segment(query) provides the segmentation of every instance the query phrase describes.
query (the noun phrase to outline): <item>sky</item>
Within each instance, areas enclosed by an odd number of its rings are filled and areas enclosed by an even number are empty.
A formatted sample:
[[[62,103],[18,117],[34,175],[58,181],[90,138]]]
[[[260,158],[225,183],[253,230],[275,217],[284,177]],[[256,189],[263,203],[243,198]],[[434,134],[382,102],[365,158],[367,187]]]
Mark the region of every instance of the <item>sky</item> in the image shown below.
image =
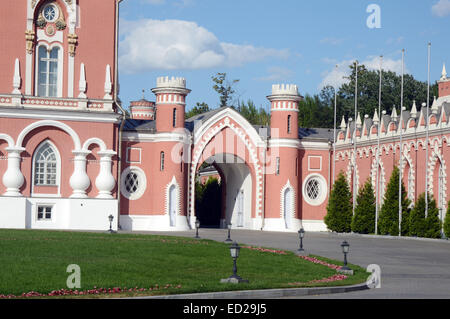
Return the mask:
[[[218,94],[214,91],[211,77],[220,72],[226,73],[229,80],[240,80],[235,86],[234,102],[252,100],[256,106],[268,109],[267,96],[271,94],[272,84],[296,84],[302,96],[318,94],[324,85],[339,85],[345,82],[344,76],[348,74],[348,66],[357,60],[371,69],[379,69],[381,54],[383,58],[383,69],[401,73],[401,50],[405,49],[405,72],[411,74],[418,80],[427,81],[428,42],[432,43],[430,77],[432,83],[440,78],[443,64],[450,70],[450,0],[386,0],[382,1],[346,0],[220,0],[123,0],[120,6],[119,23],[119,68],[120,98],[126,108],[131,101],[141,99],[145,89],[145,99],[154,101],[155,97],[151,91],[156,85],[156,78],[160,76],[175,76],[184,77],[191,92],[188,97],[186,111],[202,101],[214,109],[219,103]]]

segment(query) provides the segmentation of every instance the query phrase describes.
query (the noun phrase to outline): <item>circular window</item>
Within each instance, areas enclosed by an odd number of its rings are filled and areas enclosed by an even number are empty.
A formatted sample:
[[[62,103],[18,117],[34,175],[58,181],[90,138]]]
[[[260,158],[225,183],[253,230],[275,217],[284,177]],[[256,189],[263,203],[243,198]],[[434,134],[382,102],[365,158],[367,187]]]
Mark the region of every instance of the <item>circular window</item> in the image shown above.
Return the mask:
[[[58,17],[58,11],[57,7],[53,4],[48,4],[48,5],[44,7],[43,12],[42,11],[45,20],[48,22],[55,22]]]
[[[147,185],[145,174],[143,170],[137,167],[128,167],[122,172],[121,179],[121,192],[123,196],[131,200],[136,200],[142,196],[146,188],[146,183]]]
[[[327,184],[325,180],[322,175],[316,174],[311,174],[304,180],[303,185],[303,196],[306,202],[313,206],[317,206],[323,203],[326,198],[327,194]]]

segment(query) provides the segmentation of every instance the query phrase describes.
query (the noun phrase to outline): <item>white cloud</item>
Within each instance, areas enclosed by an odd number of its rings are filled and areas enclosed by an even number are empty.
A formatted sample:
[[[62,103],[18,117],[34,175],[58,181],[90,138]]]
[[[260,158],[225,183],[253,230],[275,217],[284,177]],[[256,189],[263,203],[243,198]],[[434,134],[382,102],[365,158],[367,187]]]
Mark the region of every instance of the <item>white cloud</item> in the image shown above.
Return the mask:
[[[238,66],[272,57],[279,58],[286,58],[290,53],[286,50],[255,47],[251,45],[242,45],[222,42],[211,32],[193,22],[178,20],[159,20],[145,19],[133,22],[121,20],[121,35],[119,61],[123,71],[130,73],[149,70],[199,69],[217,67],[231,67]]]
[[[344,78],[349,76],[350,72],[349,66],[355,62],[355,60],[345,60],[335,64],[338,66],[332,68],[334,69],[322,73],[323,79],[318,88],[321,89],[328,85],[340,87],[343,83],[348,83],[349,79]],[[382,63],[382,67],[383,71],[392,71],[401,74],[401,59],[396,60],[384,57]],[[380,58],[377,56],[369,56],[363,61],[358,64],[364,64],[367,69],[372,70],[379,70],[380,64]],[[404,72],[407,73],[408,71],[405,66]]]
[[[293,76],[293,71],[290,69],[285,68],[281,67],[269,67],[267,70],[268,75],[262,77],[256,78],[257,80],[264,81],[285,81]]]
[[[448,15],[450,15],[450,0],[439,0],[439,2],[438,2],[432,6],[431,10],[433,14],[434,15],[440,17],[444,17]]]

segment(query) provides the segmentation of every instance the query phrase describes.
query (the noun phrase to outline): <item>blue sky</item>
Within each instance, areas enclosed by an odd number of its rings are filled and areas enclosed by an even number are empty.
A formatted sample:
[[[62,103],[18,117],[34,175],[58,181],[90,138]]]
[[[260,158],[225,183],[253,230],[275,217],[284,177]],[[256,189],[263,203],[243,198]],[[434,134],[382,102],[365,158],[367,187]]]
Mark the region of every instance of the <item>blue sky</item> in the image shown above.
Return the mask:
[[[257,106],[268,107],[266,96],[271,94],[271,84],[284,83],[297,84],[302,95],[319,93],[322,86],[326,84],[341,83],[350,63],[356,59],[372,68],[378,68],[380,55],[384,56],[383,67],[400,73],[401,67],[401,49],[406,49],[405,70],[417,79],[427,81],[427,43],[431,41],[431,81],[440,79],[443,62],[450,70],[450,44],[448,32],[450,28],[450,0],[398,0],[394,1],[316,0],[239,0],[124,0],[120,6],[119,74],[120,86],[120,96],[124,106],[128,106],[130,101],[140,99],[145,88],[147,100],[155,100],[150,89],[156,86],[156,77],[161,76],[181,76],[186,78],[188,88],[192,90],[188,98],[187,111],[198,102],[206,102],[211,107],[216,107],[219,101],[217,93],[213,90],[211,77],[218,72],[226,72],[229,80],[238,79],[235,98],[245,101],[252,100]],[[380,28],[368,28],[367,19],[375,13],[365,11],[372,3],[380,8]]]

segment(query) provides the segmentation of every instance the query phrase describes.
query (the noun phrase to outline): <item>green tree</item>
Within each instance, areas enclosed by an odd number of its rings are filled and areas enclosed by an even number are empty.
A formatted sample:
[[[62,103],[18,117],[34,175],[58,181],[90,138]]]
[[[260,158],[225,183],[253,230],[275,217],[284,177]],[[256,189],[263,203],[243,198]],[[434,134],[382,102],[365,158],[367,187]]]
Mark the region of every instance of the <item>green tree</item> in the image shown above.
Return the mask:
[[[370,180],[367,180],[363,187],[359,191],[359,192],[355,209],[355,213],[352,220],[351,228],[353,232],[367,234],[374,233],[375,229],[375,221],[376,205],[375,207],[376,200],[374,195],[374,191]]]
[[[242,102],[238,103],[237,111],[253,125],[268,125],[270,122],[270,114],[266,112],[263,108],[257,108],[251,100],[249,100],[246,104]]]
[[[201,114],[210,111],[209,105],[203,102],[201,103],[197,102],[195,106],[189,111],[185,113],[185,118],[187,119],[199,114]]]
[[[447,238],[449,238],[450,236],[450,200],[447,205],[447,210],[446,215],[444,219],[444,224],[443,229],[444,227],[444,233]]]
[[[399,170],[397,166],[395,166],[391,175],[384,198],[384,201],[382,205],[378,223],[379,229],[379,233],[383,235],[389,234],[395,236],[399,234],[399,218],[398,214],[399,210]],[[402,180],[401,186],[401,190],[402,220],[408,220],[408,207],[410,203]],[[403,230],[401,234],[406,234]]]
[[[433,238],[439,238],[441,230],[441,222],[439,219],[439,212],[435,201],[432,196],[428,193],[428,214],[425,218],[425,212],[426,208],[425,201],[425,193],[422,193],[418,198],[412,211],[410,215],[410,230],[409,232],[410,236],[424,237]]]
[[[351,232],[352,210],[353,208],[351,200],[352,196],[347,182],[343,173],[341,171],[338,177],[333,185],[327,206],[327,214],[324,219],[325,223],[330,230],[338,232]]]
[[[240,81],[237,79],[231,81],[231,82],[227,80],[226,75],[226,73],[218,73],[214,76],[212,76],[212,79],[215,84],[213,85],[213,89],[219,94],[219,98],[220,102],[219,107],[220,107],[233,106],[231,105],[230,105],[232,97],[235,92],[233,88],[234,85]]]

